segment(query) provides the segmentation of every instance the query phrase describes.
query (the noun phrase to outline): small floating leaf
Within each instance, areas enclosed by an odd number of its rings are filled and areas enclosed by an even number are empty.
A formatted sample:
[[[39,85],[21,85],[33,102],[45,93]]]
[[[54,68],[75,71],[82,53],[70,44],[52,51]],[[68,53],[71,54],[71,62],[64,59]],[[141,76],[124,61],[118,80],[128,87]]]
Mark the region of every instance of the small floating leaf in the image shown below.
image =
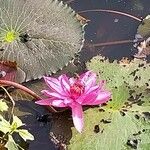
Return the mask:
[[[0,112],[7,111],[8,109],[8,104],[7,106],[6,102],[4,102],[1,98],[0,103]]]
[[[139,25],[138,30],[137,28],[137,33],[141,35],[143,37],[148,37],[146,38],[150,37],[150,15],[146,16],[143,20],[143,23]]]
[[[30,140],[34,140],[34,136],[30,133],[29,134],[28,130],[22,129],[18,129],[18,132],[20,136],[25,140],[23,141]]]
[[[10,134],[8,137],[9,139],[5,146],[8,150],[19,150],[19,148],[15,142],[12,136]]]

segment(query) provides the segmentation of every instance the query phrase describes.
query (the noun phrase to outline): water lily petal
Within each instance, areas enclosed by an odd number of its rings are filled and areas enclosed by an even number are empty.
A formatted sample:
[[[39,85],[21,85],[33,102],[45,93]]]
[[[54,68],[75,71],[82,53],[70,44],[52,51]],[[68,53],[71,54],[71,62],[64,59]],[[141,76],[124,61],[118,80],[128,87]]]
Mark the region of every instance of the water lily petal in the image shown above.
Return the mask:
[[[105,84],[106,84],[106,80],[102,80],[99,82],[99,86],[102,91]]]
[[[49,97],[52,97],[56,99],[64,99],[68,96],[67,95],[63,95],[59,93],[53,92],[49,92],[48,90],[45,90],[41,91],[42,93]]]
[[[83,123],[84,125],[83,120],[83,113],[82,106],[80,104],[76,103],[76,104],[71,106],[72,110],[72,114],[73,120],[74,125],[77,130],[77,131],[81,133],[83,128]]]
[[[70,91],[70,83],[68,77],[65,75],[61,75],[59,78],[61,86],[62,86],[63,91],[67,94],[68,94],[69,97]]]
[[[44,77],[44,79],[46,83],[52,91],[60,93],[63,91],[60,84],[59,80],[55,78],[49,77]]]
[[[95,73],[91,73],[91,75],[89,75],[89,76],[86,80],[85,82],[84,80],[85,92],[88,92],[92,87],[96,85],[96,74]]]
[[[49,93],[51,92],[48,90],[43,90],[40,92],[46,96],[51,97]]]
[[[110,99],[111,95],[111,93],[103,88],[106,81],[102,80],[97,86],[96,83],[96,74],[91,71],[87,71],[87,72],[81,75],[77,78],[72,78],[68,79],[68,78],[65,74],[61,75],[58,79],[49,77],[44,77],[45,81],[49,87],[51,89],[49,90],[43,90],[42,93],[49,97],[49,98],[38,101],[35,103],[42,105],[51,105],[55,107],[70,107],[72,108],[72,112],[73,122],[76,129],[81,133],[81,132],[83,128],[83,114],[82,105],[98,105],[106,102]]]
[[[82,105],[86,105],[89,104],[87,105],[91,104],[92,106],[93,100],[94,102],[97,96],[97,93],[93,92],[94,93],[85,94],[80,96],[76,101],[77,102]]]
[[[95,85],[97,86],[92,86],[88,91],[87,90],[85,94],[88,94],[93,92],[97,92],[99,89],[100,91],[100,89],[99,85]]]
[[[86,91],[87,94],[92,92],[96,92],[100,90],[102,91],[104,86],[106,82],[105,80],[101,80],[99,84],[91,87],[91,89],[90,87],[88,91]]]
[[[73,100],[69,98],[65,98],[67,99],[64,99],[64,104],[69,105],[74,102],[73,101]]]
[[[88,83],[89,81],[90,80],[92,79],[91,78],[96,81],[96,74],[95,73],[91,71],[87,71],[86,73],[80,75],[80,78],[83,83]],[[90,81],[90,82],[91,82],[92,81]]]
[[[76,81],[76,79],[72,77],[72,78],[69,79],[70,85],[73,85]]]
[[[34,103],[41,105],[48,105],[56,107],[67,107],[63,102],[63,100],[54,100],[48,99],[44,99],[42,100],[37,101]]]
[[[94,101],[86,104],[87,105],[98,105],[104,103],[106,103],[111,97],[111,93],[108,91],[103,91],[105,92],[100,92],[97,97]]]

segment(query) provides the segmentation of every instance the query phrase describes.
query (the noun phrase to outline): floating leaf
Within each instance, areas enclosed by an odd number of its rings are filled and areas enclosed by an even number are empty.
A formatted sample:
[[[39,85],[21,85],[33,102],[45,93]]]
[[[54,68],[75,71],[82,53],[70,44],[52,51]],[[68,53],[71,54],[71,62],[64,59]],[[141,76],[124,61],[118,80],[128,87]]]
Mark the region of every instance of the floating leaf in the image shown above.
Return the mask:
[[[150,143],[148,139],[150,135],[150,96],[148,91],[150,82],[148,72],[150,72],[150,65],[144,61],[135,59],[131,62],[124,60],[119,63],[115,61],[111,63],[106,59],[100,56],[97,56],[90,61],[87,65],[88,70],[92,70],[97,73],[100,79],[107,80],[107,88],[112,91],[112,100],[107,103],[106,106],[93,108],[89,109],[85,111],[85,128],[82,134],[77,133],[73,127],[72,130],[72,138],[70,142],[69,149],[74,149],[91,150],[101,149],[106,150],[110,149],[112,150],[121,149],[125,150],[130,149],[142,149],[142,147],[146,148]]]
[[[7,106],[6,102],[5,102],[2,100],[0,100],[0,112],[7,111],[8,110],[8,106]]]
[[[119,149],[123,149],[126,143],[129,136],[139,131],[138,128],[135,123],[134,124],[135,118],[134,121],[131,115],[130,117],[130,113],[123,117],[120,115],[119,111],[110,111],[110,113],[106,110],[108,112],[100,113],[97,108],[97,109],[91,110],[90,109],[84,113],[86,114],[85,120],[86,126],[84,131],[81,136],[79,134],[75,136],[74,134],[76,134],[74,130],[73,133],[74,136],[71,141],[70,149],[77,149],[88,150],[92,149],[93,150],[100,149],[107,150],[109,149],[114,150]],[[94,126],[98,124],[99,125],[100,131],[97,133],[94,132]],[[109,119],[112,121],[109,123],[104,124],[104,123],[100,121],[103,119],[106,121]]]
[[[10,123],[6,120],[0,115],[0,131],[1,131],[6,134],[6,133],[11,131],[11,127]]]
[[[146,37],[146,38],[150,37],[150,15],[147,16],[143,19],[143,23],[139,25],[138,30],[137,28],[137,33],[141,35],[142,37]]]
[[[14,130],[15,130],[20,127],[24,125],[21,120],[21,118],[20,120],[17,116],[13,116],[12,128],[14,128]]]
[[[0,56],[0,60],[16,62],[18,67],[26,73],[25,81],[40,78],[44,75],[48,75],[54,73],[68,64],[68,62],[74,58],[75,53],[79,52],[82,47],[84,39],[84,32],[83,27],[77,19],[75,13],[69,6],[65,5],[57,0],[25,0],[0,0],[0,49],[1,47]]]
[[[0,79],[3,80],[7,80],[12,81],[19,82],[19,83],[24,81],[25,79],[25,75],[24,71],[23,71],[19,68],[17,66],[16,62],[6,61],[0,61]]]
[[[9,139],[5,146],[8,150],[19,150],[18,146],[15,142],[12,136],[10,134],[8,137]]]
[[[24,141],[29,140],[34,140],[34,136],[28,132],[28,130],[23,129],[19,129],[17,130],[19,134],[24,140]]]

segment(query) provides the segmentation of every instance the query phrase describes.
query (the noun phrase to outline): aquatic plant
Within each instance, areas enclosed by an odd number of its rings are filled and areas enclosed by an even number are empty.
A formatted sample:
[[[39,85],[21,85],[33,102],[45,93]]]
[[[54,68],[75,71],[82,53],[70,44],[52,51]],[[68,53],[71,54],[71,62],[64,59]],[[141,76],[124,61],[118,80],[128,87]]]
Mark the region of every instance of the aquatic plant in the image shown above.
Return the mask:
[[[9,150],[19,150],[19,149],[23,150],[23,149],[19,144],[15,142],[14,138],[14,134],[16,133],[19,134],[22,139],[24,139],[24,141],[30,140],[34,140],[34,136],[25,129],[22,129],[23,126],[25,126],[20,119],[16,116],[14,116],[13,111],[15,103],[14,102],[10,95],[9,95],[11,100],[12,100],[13,105],[11,113],[9,113],[10,115],[8,122],[5,118],[4,112],[8,112],[8,106],[4,100],[2,99],[0,99],[0,149],[4,149],[4,147],[8,149]],[[3,88],[6,93],[8,94],[7,90],[4,88]]]
[[[139,25],[137,29],[136,40],[139,40],[139,42],[138,42],[133,46],[136,47],[138,49],[138,53],[135,56],[135,57],[140,58],[146,58],[149,54],[150,56],[150,15],[148,15],[143,19],[143,23]]]
[[[107,88],[112,91],[112,101],[110,101],[106,104],[101,107],[92,108],[85,111],[85,132],[82,133],[82,135],[77,134],[73,128],[72,131],[72,137],[70,141],[69,149],[80,149],[84,150],[99,149],[107,150],[109,149],[113,150],[120,149],[126,150],[129,149],[148,150],[150,144],[149,140],[150,132],[150,95],[149,91],[150,83],[149,76],[150,68],[149,64],[145,61],[137,59],[131,61],[124,59],[120,62],[115,61],[111,63],[108,59],[98,56],[91,59],[91,61],[87,63],[87,68],[92,70],[97,73],[100,81],[102,79],[107,81]]]
[[[44,75],[49,75],[57,71],[62,68],[69,63],[81,49],[84,41],[84,31],[83,27],[77,19],[76,14],[70,7],[57,0],[25,0],[0,0],[0,61],[7,61],[16,62],[18,68],[25,72],[25,77],[24,81],[40,78]]]
[[[139,25],[138,30],[137,28],[137,33],[141,35],[143,38],[147,38],[150,37],[150,15],[148,15],[143,19],[143,23]]]
[[[44,90],[41,92],[48,96],[48,98],[41,100],[40,100],[35,103],[42,105],[48,105],[56,107],[67,107],[71,108],[72,112],[73,122],[75,126],[76,129],[80,132],[82,131],[83,127],[83,113],[82,106],[87,105],[98,105],[104,103],[105,103],[110,99],[111,93],[103,88],[104,84],[104,81],[101,81],[97,86],[96,83],[96,74],[90,71],[87,71],[87,72],[83,74],[76,78],[70,78],[70,79],[65,75],[60,75],[58,79],[56,78],[48,77],[44,77],[45,81],[49,88],[49,90]]]

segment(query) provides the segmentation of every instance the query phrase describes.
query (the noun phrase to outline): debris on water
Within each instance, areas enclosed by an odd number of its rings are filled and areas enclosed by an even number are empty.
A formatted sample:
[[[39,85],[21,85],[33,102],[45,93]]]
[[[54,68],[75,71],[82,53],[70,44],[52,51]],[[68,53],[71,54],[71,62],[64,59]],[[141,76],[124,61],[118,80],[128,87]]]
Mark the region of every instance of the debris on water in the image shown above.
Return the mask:
[[[137,47],[138,53],[133,56],[136,58],[141,59],[146,58],[149,54],[150,56],[150,37],[148,37],[148,38],[144,40],[143,38],[143,41],[139,42],[137,42],[134,46],[136,49]]]
[[[53,134],[55,133],[50,132],[51,141],[55,144],[58,149],[59,150],[66,150],[67,149],[66,146],[65,142],[67,142],[63,139],[65,138],[61,136],[61,135],[57,137],[57,136]]]
[[[115,23],[118,23],[119,21],[118,17],[117,19],[116,17],[114,20]]]
[[[77,13],[76,17],[80,22],[83,26],[84,25],[88,23],[89,21],[90,23],[90,20],[85,18],[82,16],[78,14]]]

